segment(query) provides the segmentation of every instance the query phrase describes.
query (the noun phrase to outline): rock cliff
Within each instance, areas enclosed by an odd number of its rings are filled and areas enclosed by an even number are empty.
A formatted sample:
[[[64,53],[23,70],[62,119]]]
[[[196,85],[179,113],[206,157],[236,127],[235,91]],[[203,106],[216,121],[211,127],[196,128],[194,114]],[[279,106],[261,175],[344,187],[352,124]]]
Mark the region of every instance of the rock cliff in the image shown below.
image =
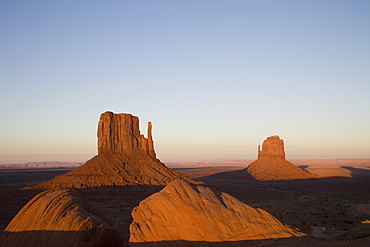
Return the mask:
[[[262,147],[262,151],[259,145],[258,148],[258,159],[250,164],[247,169],[250,174],[257,180],[283,180],[302,179],[306,179],[318,177],[316,175],[308,172],[294,165],[285,159],[284,142],[277,136],[272,136],[263,141]]]
[[[273,158],[280,158],[285,159],[284,142],[283,140],[278,137],[280,136],[274,135],[276,136],[267,137],[267,139],[263,142],[262,147],[262,151],[260,145],[258,147],[258,158],[266,157]]]
[[[111,112],[106,112],[101,114],[98,126],[98,154],[114,154],[118,153],[127,154],[140,154],[149,155],[156,158],[152,136],[152,124],[148,122],[148,138],[145,138],[144,135],[140,134],[139,125],[139,118],[130,114],[115,114]]]
[[[102,215],[94,208],[84,201],[76,191],[68,189],[56,190],[42,192],[29,201],[18,213],[9,224],[0,237],[1,246],[6,247],[22,246],[23,247],[32,246],[47,247],[51,246],[60,247],[110,246],[122,246],[122,241],[118,233],[114,230],[106,217]]]
[[[106,112],[101,115],[98,125],[98,155],[89,160],[83,165],[66,174],[60,175],[51,180],[30,188],[48,189],[57,188],[81,188],[105,186],[140,185],[165,185],[171,181],[178,178],[191,181],[191,179],[174,170],[168,168],[156,158],[156,154],[154,150],[154,144],[152,136],[152,124],[148,122],[148,137],[146,138],[139,132],[139,121],[138,117],[127,114],[115,114],[111,112]]]
[[[130,226],[130,243],[162,242],[161,243],[180,240],[187,241],[217,242],[279,238],[285,238],[295,236],[303,236],[304,234],[292,229],[288,226],[284,225],[271,215],[262,209],[255,209],[241,202],[228,194],[216,192],[208,187],[190,184],[182,180],[175,180],[170,183],[162,190],[152,195],[140,202],[138,206],[132,211],[133,222]]]

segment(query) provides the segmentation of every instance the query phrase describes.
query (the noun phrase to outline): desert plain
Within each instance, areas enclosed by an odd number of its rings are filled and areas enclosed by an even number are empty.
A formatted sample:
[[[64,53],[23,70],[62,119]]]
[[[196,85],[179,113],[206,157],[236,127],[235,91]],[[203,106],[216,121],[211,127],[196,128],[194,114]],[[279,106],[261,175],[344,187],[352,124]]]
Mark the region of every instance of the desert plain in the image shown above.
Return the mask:
[[[196,181],[203,182],[215,189],[229,194],[252,207],[264,209],[283,223],[298,229],[308,236],[282,239],[270,239],[255,241],[245,241],[229,243],[181,243],[185,246],[338,246],[369,246],[370,240],[370,224],[360,224],[370,219],[370,159],[292,159],[290,162],[312,173],[317,174],[318,178],[310,179],[266,181],[254,180],[245,169],[253,160],[231,160],[223,161],[166,163],[166,166],[187,176]],[[108,217],[116,231],[120,234],[125,246],[129,246],[129,226],[132,221],[131,211],[143,200],[152,194],[161,190],[165,186],[155,185],[130,185],[128,186],[106,187],[77,189],[78,193],[91,205],[101,210]],[[12,219],[23,206],[41,191],[36,189],[30,190],[23,190],[22,188],[50,180],[57,175],[65,174],[76,167],[43,167],[41,168],[4,168],[0,170],[0,228],[2,232]],[[140,243],[131,243],[130,246],[140,246]]]

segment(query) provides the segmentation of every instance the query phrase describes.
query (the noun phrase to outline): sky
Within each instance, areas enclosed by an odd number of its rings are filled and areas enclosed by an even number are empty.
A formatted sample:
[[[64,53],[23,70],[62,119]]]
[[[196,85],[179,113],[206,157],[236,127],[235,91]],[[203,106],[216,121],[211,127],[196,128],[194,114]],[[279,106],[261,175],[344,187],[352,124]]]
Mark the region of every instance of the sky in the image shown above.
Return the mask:
[[[98,0],[53,1],[47,0],[1,0],[0,8],[0,164],[39,161],[67,161],[84,162],[97,154],[97,125],[100,114],[108,110],[117,113],[130,113],[140,117],[141,132],[146,134],[146,123],[151,120],[157,157],[163,162],[186,161],[204,161],[238,159],[253,159],[257,157],[257,148],[267,136],[278,135],[285,141],[285,151],[288,159],[335,158],[370,158],[370,1],[366,0],[184,0]]]

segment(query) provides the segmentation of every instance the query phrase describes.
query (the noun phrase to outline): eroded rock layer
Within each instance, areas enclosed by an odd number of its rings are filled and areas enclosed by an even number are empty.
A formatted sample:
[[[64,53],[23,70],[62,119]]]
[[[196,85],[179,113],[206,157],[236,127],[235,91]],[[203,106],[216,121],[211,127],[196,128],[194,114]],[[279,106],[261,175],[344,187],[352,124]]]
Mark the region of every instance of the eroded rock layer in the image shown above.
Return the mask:
[[[315,178],[317,176],[302,169],[294,165],[285,159],[284,141],[277,136],[271,136],[264,141],[262,145],[262,151],[259,145],[258,148],[258,159],[250,164],[247,169],[250,174],[257,180],[281,180],[304,179]]]
[[[154,194],[142,201],[132,212],[133,221],[130,227],[130,243],[165,242],[182,240],[189,241],[216,242],[281,238],[285,238],[295,236],[303,236],[304,234],[292,229],[288,226],[284,225],[271,215],[262,209],[255,209],[243,203],[226,193],[219,193],[214,191],[208,187],[190,184],[182,180],[175,180],[170,183],[162,190]]]
[[[0,237],[0,242],[3,247],[10,246],[8,247],[20,246],[25,247],[30,246],[47,247],[51,246],[60,247],[114,246],[122,246],[122,241],[119,235],[112,227],[109,221],[94,208],[84,201],[76,191],[68,189],[58,190],[45,191],[39,194],[29,201],[18,213],[9,224]]]

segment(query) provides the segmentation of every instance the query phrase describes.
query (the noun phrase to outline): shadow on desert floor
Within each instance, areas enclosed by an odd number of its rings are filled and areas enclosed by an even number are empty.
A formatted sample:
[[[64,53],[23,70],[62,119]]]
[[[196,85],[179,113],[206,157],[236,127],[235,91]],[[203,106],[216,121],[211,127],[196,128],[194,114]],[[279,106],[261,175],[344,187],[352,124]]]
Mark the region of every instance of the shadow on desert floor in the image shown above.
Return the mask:
[[[293,238],[281,239],[276,239],[254,240],[231,241],[227,242],[218,242],[196,241],[177,240],[173,241],[166,241],[135,243],[130,243],[129,247],[188,247],[242,247],[249,246],[247,247],[262,246],[294,246],[286,243],[292,242],[292,243],[300,240],[305,237],[297,238],[299,237],[291,237]]]
[[[122,244],[121,240],[116,238],[113,235],[104,237],[104,239],[93,246],[98,247],[121,247],[125,246],[134,247],[242,247],[249,246],[247,247],[268,246],[295,246],[303,241],[305,246],[316,246],[317,240],[307,237],[297,237],[278,239],[252,240],[233,241],[223,242],[192,241],[182,240],[147,242],[131,242]],[[7,245],[7,240],[12,239],[16,239],[17,245],[26,247],[28,246],[49,247],[51,243],[56,247],[60,247],[73,244],[74,243],[68,243],[68,240],[81,240],[81,235],[83,238],[83,242],[87,243],[95,241],[94,240],[92,235],[89,239],[89,235],[84,233],[84,231],[52,231],[45,230],[41,231],[32,231],[10,232],[4,232],[8,238],[1,238],[0,240],[2,244]],[[40,241],[40,236],[42,236],[44,242]]]
[[[246,246],[251,247],[264,246],[268,247],[277,246],[281,247],[312,246],[342,247],[346,246],[368,246],[369,238],[343,241],[324,241],[307,236],[303,237],[297,237],[277,239],[255,240],[234,241],[224,242],[189,241],[183,240],[166,241],[131,243],[122,244],[119,239],[112,238],[107,236],[104,240],[94,245],[96,247],[127,247],[125,246],[134,247],[244,247]],[[22,232],[8,232],[6,233],[19,240],[19,246],[28,246],[49,247],[50,241],[40,242],[37,236],[47,236],[47,239],[52,239],[53,245],[51,246],[58,247],[66,246],[66,242],[69,239],[76,239],[76,235],[80,237],[83,233],[76,231],[24,231]],[[87,235],[84,240],[87,244],[89,241],[89,236]],[[6,245],[7,243],[3,241],[5,239],[0,239],[2,244]],[[22,239],[27,241],[23,242]]]
[[[242,170],[237,170],[231,171],[221,172],[210,175],[197,178],[195,180],[204,182],[215,179],[232,180],[240,180],[249,181],[256,180],[256,179],[252,177],[250,173],[245,169],[240,169]],[[348,170],[351,172],[351,176],[346,178],[360,179],[369,178],[370,178],[370,170],[351,167],[352,166],[341,166],[340,168]],[[344,178],[346,177],[333,175],[334,176],[328,176],[316,178],[312,179],[313,178],[305,179],[296,179],[301,181],[305,180],[338,179]],[[307,165],[301,165],[303,166],[299,166],[302,170],[308,171],[309,166]],[[265,180],[265,182],[274,181],[295,181],[294,179],[292,180]]]
[[[307,237],[296,237],[277,239],[255,240],[234,241],[226,242],[213,242],[191,241],[186,241],[182,240],[172,241],[147,242],[143,243],[130,243],[129,247],[247,247],[258,247],[262,246],[267,247],[286,247],[307,246],[314,247],[318,246],[335,247],[345,247],[352,246],[363,247],[368,246],[369,238],[358,239],[354,240],[338,241],[324,241],[314,238],[306,236]]]
[[[340,167],[348,170],[351,171],[351,177],[354,178],[370,178],[370,170],[358,168],[356,168],[349,166],[342,166]]]
[[[297,166],[300,168],[308,172],[310,172],[306,169],[310,167],[309,165],[300,165],[302,166]]]
[[[134,207],[138,206],[141,201],[164,188],[164,186],[156,185],[129,185],[127,186],[105,187],[78,189],[77,190],[86,201],[91,205],[99,209],[111,222],[115,230],[120,234],[125,245],[128,243],[129,237],[129,226],[133,220],[131,214]]]
[[[46,169],[4,169],[0,170],[0,185],[11,184],[37,184],[49,180],[53,179],[55,176],[64,174],[74,169],[72,168],[50,168]]]
[[[230,171],[217,173],[207,176],[202,177],[195,179],[198,181],[202,181],[205,179],[217,179],[244,180],[242,181],[248,180],[248,181],[252,180],[256,180],[256,179],[252,177],[252,175],[245,169],[240,170]]]
[[[112,232],[108,233],[97,243],[92,231],[64,231],[42,230],[37,231],[28,231],[10,232],[4,231],[0,237],[1,246],[21,246],[28,247],[26,246],[48,247],[52,246],[56,247],[69,246],[75,246],[81,244],[86,244],[83,246],[90,246],[103,247],[107,246],[112,247],[123,247],[122,241],[117,235]]]

